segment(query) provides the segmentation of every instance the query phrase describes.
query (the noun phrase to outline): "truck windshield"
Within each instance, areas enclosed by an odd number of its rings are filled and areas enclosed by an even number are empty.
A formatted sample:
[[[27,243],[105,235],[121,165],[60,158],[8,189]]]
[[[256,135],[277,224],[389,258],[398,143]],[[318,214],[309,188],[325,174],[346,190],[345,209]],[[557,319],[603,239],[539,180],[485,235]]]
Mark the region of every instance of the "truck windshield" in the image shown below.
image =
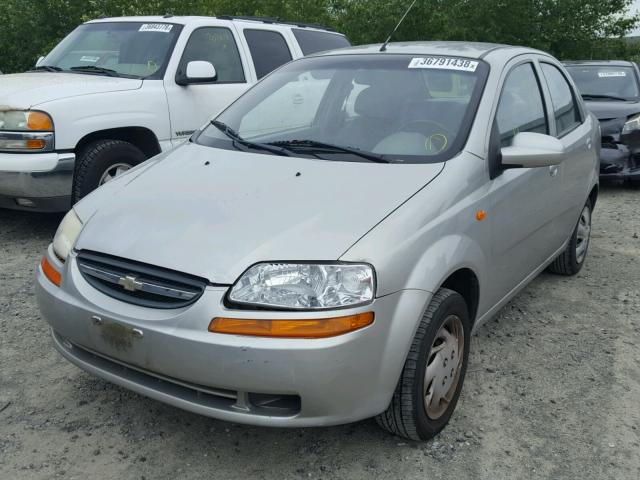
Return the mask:
[[[633,67],[615,66],[581,65],[570,65],[566,68],[580,91],[581,95],[588,100],[592,97],[595,99],[630,100],[637,100],[640,94],[637,79]]]
[[[219,116],[194,139],[198,143],[217,148],[251,150],[265,154],[284,153],[288,155],[345,161],[372,161],[400,163],[431,163],[446,160],[459,152],[466,141],[489,68],[483,61],[463,58],[389,54],[312,56],[292,62],[266,77]]]
[[[41,69],[51,71],[65,71],[79,73],[137,78],[161,78],[182,25],[167,23],[119,22],[102,22],[82,24],[57,45],[37,66]]]

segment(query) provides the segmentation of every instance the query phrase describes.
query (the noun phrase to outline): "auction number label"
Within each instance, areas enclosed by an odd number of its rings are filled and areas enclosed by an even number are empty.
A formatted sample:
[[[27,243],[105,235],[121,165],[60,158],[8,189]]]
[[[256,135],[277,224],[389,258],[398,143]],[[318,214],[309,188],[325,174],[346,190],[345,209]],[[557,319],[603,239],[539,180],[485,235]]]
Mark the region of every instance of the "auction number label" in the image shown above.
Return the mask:
[[[173,25],[169,24],[143,24],[139,29],[140,32],[158,32],[169,33],[172,29]]]
[[[471,72],[475,72],[479,63],[480,62],[468,59],[460,58],[434,57],[416,57],[411,60],[408,68],[417,69],[434,69],[453,70]]]
[[[602,78],[615,77],[626,77],[626,72],[622,71],[603,71],[605,72],[600,72],[598,73],[598,77]]]

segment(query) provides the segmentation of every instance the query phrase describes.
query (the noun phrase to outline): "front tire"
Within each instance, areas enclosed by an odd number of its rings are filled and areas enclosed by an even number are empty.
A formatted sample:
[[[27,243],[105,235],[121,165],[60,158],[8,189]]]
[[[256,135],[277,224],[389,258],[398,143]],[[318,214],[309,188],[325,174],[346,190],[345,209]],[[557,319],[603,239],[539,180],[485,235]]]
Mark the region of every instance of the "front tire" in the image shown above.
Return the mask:
[[[590,200],[587,200],[570,240],[566,248],[548,267],[549,271],[558,274],[568,276],[576,275],[583,267],[587,254],[590,239],[592,211],[592,204]]]
[[[133,167],[146,160],[144,153],[132,144],[121,140],[100,140],[90,144],[83,148],[79,155],[74,177],[73,194],[73,203],[75,203],[103,184],[109,181]]]
[[[421,321],[414,338],[400,378],[390,404],[386,411],[376,417],[377,423],[384,429],[396,435],[414,440],[427,440],[433,437],[445,427],[454,411],[459,398],[467,368],[471,329],[471,323],[466,303],[462,296],[454,291],[442,288],[434,296]]]

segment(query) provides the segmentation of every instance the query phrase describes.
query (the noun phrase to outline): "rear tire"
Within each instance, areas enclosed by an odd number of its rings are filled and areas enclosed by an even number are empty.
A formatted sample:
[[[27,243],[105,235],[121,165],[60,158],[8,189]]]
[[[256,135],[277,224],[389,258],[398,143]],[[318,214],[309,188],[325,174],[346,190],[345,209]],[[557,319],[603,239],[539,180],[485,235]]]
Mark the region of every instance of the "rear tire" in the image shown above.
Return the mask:
[[[121,140],[100,140],[89,144],[79,153],[78,160],[76,164],[72,196],[75,203],[110,179],[146,160],[144,153],[132,144]]]
[[[393,434],[413,440],[427,440],[433,437],[445,427],[455,409],[462,387],[467,367],[471,330],[471,323],[466,303],[462,296],[454,291],[442,288],[436,293],[424,314],[416,333],[391,402],[386,411],[376,417],[378,425]]]
[[[565,250],[549,265],[548,270],[553,273],[568,276],[576,275],[582,268],[586,259],[587,255],[590,238],[591,227],[592,205],[591,200],[587,200],[570,240]]]

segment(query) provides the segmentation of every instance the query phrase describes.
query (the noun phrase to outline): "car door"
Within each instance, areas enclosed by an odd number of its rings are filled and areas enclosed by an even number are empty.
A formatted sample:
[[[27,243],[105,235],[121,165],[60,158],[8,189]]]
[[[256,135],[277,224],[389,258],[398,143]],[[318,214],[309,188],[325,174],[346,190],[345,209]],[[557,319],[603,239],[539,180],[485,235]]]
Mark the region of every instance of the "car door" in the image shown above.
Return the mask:
[[[223,26],[202,26],[192,31],[184,49],[175,74],[167,74],[165,78],[165,88],[168,100],[172,129],[172,141],[175,145],[186,138],[225,108],[247,90],[252,77],[248,74],[238,47],[236,32],[231,28]],[[215,67],[217,75],[215,81],[182,86],[175,82],[183,74],[189,61],[207,61]]]
[[[540,61],[540,67],[551,105],[555,126],[554,134],[563,144],[566,154],[565,159],[559,167],[559,176],[563,186],[561,191],[563,198],[557,206],[559,211],[558,230],[562,235],[562,239],[567,239],[573,230],[588,194],[590,175],[594,166],[596,146],[592,142],[592,119],[588,118],[582,110],[575,90],[568,80],[566,75],[558,66],[546,61]]]
[[[530,168],[503,168],[499,166],[491,172],[489,191],[491,209],[488,213],[492,228],[491,267],[492,286],[491,294],[493,302],[498,302],[545,262],[561,244],[560,235],[555,231],[557,204],[562,198],[562,184],[557,169],[548,167]],[[552,133],[552,124],[547,113],[549,107],[544,96],[539,72],[534,59],[519,57],[507,66],[493,124],[492,142],[497,144],[491,148],[497,151],[503,147],[510,146],[516,134],[523,132]]]

